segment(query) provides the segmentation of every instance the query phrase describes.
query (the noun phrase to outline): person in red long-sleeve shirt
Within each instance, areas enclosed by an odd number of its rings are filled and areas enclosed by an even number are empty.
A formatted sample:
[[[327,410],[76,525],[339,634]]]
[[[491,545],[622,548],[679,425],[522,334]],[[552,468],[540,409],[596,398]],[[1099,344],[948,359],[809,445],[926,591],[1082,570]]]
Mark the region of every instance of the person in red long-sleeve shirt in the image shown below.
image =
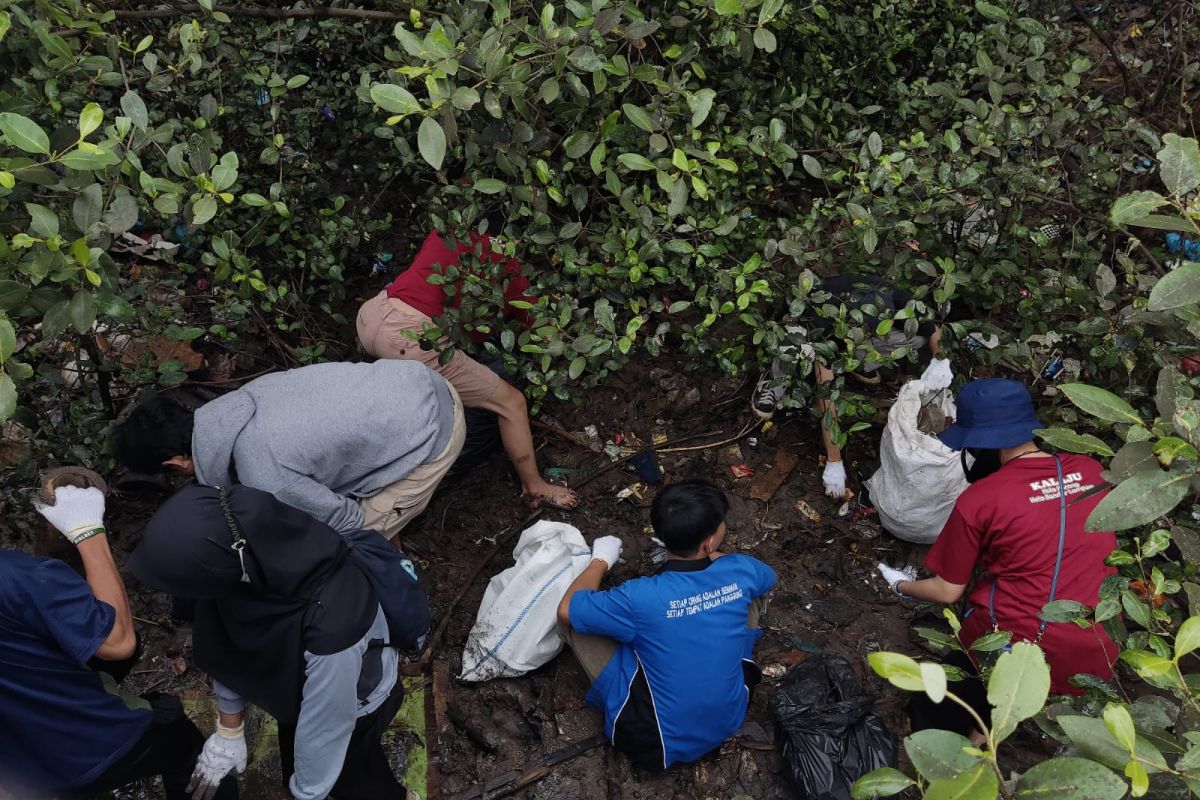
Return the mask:
[[[456,348],[447,364],[441,363],[440,352],[449,344],[444,337],[434,349],[422,349],[418,341],[424,332],[448,307],[457,308],[461,300],[462,278],[442,285],[430,282],[430,276],[443,274],[447,267],[460,264],[463,255],[472,252],[494,264],[503,264],[501,275],[504,282],[504,317],[529,325],[533,321],[526,310],[512,305],[512,301],[533,301],[526,294],[530,286],[517,261],[494,251],[490,235],[473,233],[452,250],[437,230],[430,233],[408,269],[401,273],[388,287],[362,305],[357,317],[357,332],[364,349],[374,357],[418,360],[441,374],[455,388],[465,406],[485,409],[497,413],[502,442],[533,508],[547,504],[566,509],[575,508],[579,499],[569,488],[549,483],[542,477],[535,458],[526,399],[522,392],[501,378],[498,374]]]

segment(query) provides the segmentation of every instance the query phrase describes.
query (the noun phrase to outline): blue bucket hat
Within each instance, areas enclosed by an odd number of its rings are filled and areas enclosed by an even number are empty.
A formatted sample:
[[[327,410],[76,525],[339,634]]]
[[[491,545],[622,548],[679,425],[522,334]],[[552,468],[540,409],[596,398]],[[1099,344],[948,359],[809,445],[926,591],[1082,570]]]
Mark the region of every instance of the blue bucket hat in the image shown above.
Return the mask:
[[[957,397],[957,417],[955,422],[939,435],[939,439],[950,448],[957,450],[968,448],[999,449],[1017,446],[1031,440],[1034,430],[1044,427],[1036,414],[1030,392],[1021,382],[1007,379],[982,379],[969,382]]]

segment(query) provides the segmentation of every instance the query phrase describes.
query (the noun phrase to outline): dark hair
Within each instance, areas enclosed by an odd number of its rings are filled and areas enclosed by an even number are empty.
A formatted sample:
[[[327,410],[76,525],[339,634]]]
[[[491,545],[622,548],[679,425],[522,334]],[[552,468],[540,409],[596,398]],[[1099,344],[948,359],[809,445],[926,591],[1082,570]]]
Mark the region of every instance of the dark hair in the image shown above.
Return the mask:
[[[666,486],[655,497],[650,511],[651,523],[656,535],[672,554],[682,556],[693,555],[705,539],[715,533],[725,519],[730,504],[723,491],[711,482],[704,480],[686,480]]]
[[[190,456],[192,448],[193,412],[170,398],[155,393],[143,401],[116,430],[114,436],[115,455],[118,463],[129,469],[146,474],[158,474],[164,472],[163,462],[178,455]]]

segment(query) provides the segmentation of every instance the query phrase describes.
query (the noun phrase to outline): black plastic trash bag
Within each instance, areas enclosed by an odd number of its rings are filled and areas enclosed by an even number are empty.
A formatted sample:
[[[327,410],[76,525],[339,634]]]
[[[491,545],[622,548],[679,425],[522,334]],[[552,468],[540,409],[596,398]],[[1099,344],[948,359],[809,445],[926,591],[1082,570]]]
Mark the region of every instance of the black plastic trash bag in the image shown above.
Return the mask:
[[[877,768],[895,765],[897,751],[895,739],[874,709],[874,698],[865,691],[847,660],[838,656],[822,655],[808,658],[789,671],[770,703],[776,722],[776,735],[786,771],[802,800],[851,800],[851,787],[856,779]]]

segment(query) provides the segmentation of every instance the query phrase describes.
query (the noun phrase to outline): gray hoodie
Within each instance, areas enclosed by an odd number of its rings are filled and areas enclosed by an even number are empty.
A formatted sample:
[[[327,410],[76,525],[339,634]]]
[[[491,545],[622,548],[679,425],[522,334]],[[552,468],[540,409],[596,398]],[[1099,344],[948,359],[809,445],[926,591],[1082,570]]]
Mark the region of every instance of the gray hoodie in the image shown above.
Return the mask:
[[[370,497],[441,454],[449,442],[454,422],[454,398],[444,378],[417,361],[383,359],[372,363],[324,363],[263,376],[195,411],[192,452],[197,479],[204,485],[226,487],[235,482],[271,493],[284,502],[302,510],[339,531],[360,529],[365,518],[357,498]]]

